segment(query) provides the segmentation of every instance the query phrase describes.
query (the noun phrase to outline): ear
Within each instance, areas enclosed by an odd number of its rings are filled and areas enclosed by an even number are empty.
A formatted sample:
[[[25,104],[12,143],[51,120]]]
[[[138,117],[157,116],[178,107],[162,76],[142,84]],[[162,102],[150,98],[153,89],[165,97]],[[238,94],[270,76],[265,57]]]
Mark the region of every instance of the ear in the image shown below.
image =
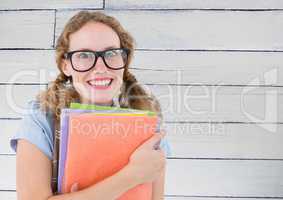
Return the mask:
[[[69,77],[70,75],[71,77],[71,68],[67,60],[64,59],[62,63],[62,64],[61,68],[64,74]]]

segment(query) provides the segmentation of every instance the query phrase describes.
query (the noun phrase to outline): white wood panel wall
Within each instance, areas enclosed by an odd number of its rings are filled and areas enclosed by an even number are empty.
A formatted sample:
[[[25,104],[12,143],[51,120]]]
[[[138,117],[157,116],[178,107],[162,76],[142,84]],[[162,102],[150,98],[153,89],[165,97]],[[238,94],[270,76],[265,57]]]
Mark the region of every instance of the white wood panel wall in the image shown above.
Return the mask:
[[[172,149],[172,156],[168,157],[166,177],[165,200],[224,200],[233,199],[237,200],[256,199],[283,199],[283,81],[283,0],[177,0],[173,1],[143,0],[79,0],[46,1],[40,0],[3,0],[0,4],[0,66],[0,200],[16,200],[15,163],[15,154],[9,147],[9,140],[16,131],[27,101],[34,98],[39,91],[46,88],[46,84],[54,78],[58,72],[56,68],[54,50],[55,42],[68,18],[82,9],[99,10],[116,17],[136,39],[136,53],[131,67],[140,82],[160,100],[163,110],[168,139]]]

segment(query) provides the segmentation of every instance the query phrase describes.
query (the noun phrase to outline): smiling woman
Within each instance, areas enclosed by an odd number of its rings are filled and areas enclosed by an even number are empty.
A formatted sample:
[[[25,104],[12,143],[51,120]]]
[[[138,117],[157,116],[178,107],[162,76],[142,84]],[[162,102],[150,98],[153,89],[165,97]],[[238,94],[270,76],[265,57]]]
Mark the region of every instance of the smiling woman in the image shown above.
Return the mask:
[[[11,141],[11,146],[17,153],[17,188],[18,198],[22,200],[43,199],[55,200],[74,199],[115,199],[128,190],[140,184],[147,182],[153,182],[153,188],[152,199],[163,199],[164,191],[164,178],[166,162],[166,155],[171,153],[163,131],[153,136],[143,144],[137,148],[131,156],[127,165],[117,173],[96,184],[82,190],[67,194],[57,194],[56,187],[52,188],[51,183],[56,186],[58,152],[58,137],[53,135],[54,130],[60,122],[61,109],[68,107],[73,102],[102,105],[106,105],[152,111],[157,112],[162,122],[162,117],[160,105],[154,95],[147,93],[143,87],[139,85],[135,77],[129,70],[134,50],[134,43],[133,39],[117,20],[100,12],[93,12],[81,11],[70,19],[57,41],[56,52],[56,58],[57,66],[60,72],[56,79],[47,90],[41,93],[35,101],[30,102],[30,113],[26,115],[19,130]],[[159,140],[161,149],[153,149]]]
[[[124,67],[126,66],[127,56],[127,50],[120,49],[120,41],[118,36],[112,28],[100,22],[89,22],[76,32],[70,35],[69,52],[65,54],[67,58],[63,60],[62,66],[62,70],[65,75],[72,78],[73,85],[80,95],[81,101],[83,103],[91,103],[111,105],[113,98],[122,86],[123,80]],[[93,73],[94,70],[97,73]]]

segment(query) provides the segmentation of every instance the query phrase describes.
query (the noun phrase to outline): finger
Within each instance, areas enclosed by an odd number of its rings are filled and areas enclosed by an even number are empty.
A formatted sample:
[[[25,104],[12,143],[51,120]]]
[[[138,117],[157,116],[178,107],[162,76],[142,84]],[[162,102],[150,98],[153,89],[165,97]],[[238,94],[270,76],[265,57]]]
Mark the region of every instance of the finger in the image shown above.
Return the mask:
[[[158,141],[158,142],[154,144],[153,149],[155,150],[159,150],[160,148],[160,144],[161,140]]]
[[[157,132],[156,134],[161,136],[161,138],[165,137],[166,133],[165,131],[159,131],[161,132]]]
[[[162,129],[158,132],[157,133],[157,134],[161,134],[161,132],[164,136],[163,137],[167,136],[166,135],[166,131],[163,129]]]
[[[156,152],[163,156],[165,156],[165,151],[164,153],[163,149],[157,149]]]
[[[78,191],[78,183],[74,183],[71,187],[71,192],[75,192]]]

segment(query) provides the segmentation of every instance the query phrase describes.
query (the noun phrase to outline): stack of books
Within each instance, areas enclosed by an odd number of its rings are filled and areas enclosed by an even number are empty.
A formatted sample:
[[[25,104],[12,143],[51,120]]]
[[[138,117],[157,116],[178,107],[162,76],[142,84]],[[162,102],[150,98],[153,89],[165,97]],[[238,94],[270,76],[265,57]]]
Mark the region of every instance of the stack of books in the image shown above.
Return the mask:
[[[75,103],[71,103],[70,108],[63,109],[61,113],[60,130],[59,168],[58,177],[58,189],[59,193],[69,193],[73,184],[77,184],[79,190],[83,189],[97,183],[110,176],[112,176],[128,164],[130,156],[138,147],[155,134],[158,130],[159,119],[155,112],[141,110],[120,108],[116,107],[91,105]],[[130,199],[141,200],[150,200],[152,197],[152,183],[148,182],[137,186],[129,190],[118,198],[120,200],[126,200]]]

